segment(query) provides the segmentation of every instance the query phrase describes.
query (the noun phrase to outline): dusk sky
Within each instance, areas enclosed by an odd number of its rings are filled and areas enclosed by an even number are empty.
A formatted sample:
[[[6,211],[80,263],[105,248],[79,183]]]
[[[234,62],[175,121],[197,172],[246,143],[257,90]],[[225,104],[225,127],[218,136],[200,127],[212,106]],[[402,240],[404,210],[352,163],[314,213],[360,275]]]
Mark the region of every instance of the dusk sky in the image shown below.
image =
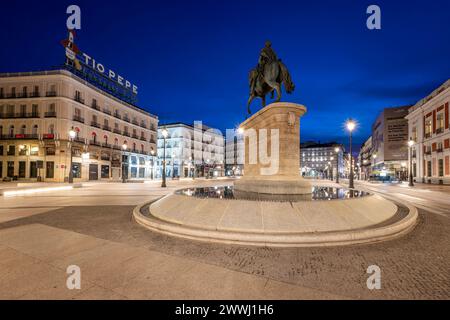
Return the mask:
[[[360,123],[354,138],[359,145],[370,135],[371,126],[378,113],[385,107],[413,104],[428,94],[450,77],[450,1],[444,1],[284,1],[154,1],[148,2],[131,0],[118,3],[111,1],[5,1],[1,6],[0,32],[2,47],[0,51],[0,72],[12,72],[42,70],[64,63],[64,50],[59,41],[66,38],[66,7],[71,4],[80,5],[82,13],[82,29],[77,32],[76,42],[79,48],[139,87],[139,106],[159,116],[160,123],[183,122],[192,124],[194,120],[201,120],[208,125],[222,130],[235,127],[245,119],[248,94],[248,71],[256,65],[259,53],[266,40],[271,40],[276,53],[288,67],[297,89],[292,95],[284,95],[282,100],[304,104],[309,110],[302,120],[302,141],[311,140],[348,142],[342,123],[351,116]],[[379,4],[382,14],[382,30],[371,31],[366,28],[366,10],[369,4]],[[254,112],[262,106],[259,99],[251,105]]]

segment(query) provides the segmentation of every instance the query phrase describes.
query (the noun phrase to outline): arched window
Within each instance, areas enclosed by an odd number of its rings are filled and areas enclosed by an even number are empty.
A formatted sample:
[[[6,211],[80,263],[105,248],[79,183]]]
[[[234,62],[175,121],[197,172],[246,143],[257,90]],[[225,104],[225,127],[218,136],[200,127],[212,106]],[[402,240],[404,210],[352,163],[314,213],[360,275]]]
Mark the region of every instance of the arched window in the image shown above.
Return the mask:
[[[114,143],[117,147],[119,142],[118,138],[115,138]]]
[[[25,133],[26,135],[26,125],[22,125],[20,132],[20,134],[24,135]]]
[[[133,143],[133,150],[136,150],[136,143]]]
[[[39,134],[38,133],[38,125],[34,125],[32,130],[32,134],[35,135]]]
[[[95,132],[92,132],[92,140],[95,144],[97,135]]]
[[[108,144],[108,136],[106,135],[104,135],[104,138],[105,144]]]

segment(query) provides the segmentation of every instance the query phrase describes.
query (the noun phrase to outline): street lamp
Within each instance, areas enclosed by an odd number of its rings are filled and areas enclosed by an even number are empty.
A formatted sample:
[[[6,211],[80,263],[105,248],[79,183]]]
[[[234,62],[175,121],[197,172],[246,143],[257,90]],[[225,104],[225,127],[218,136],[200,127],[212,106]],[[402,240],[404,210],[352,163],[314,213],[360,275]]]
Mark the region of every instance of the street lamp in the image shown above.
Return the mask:
[[[354,188],[353,169],[353,164],[352,145],[352,133],[356,127],[356,123],[351,119],[349,119],[346,124],[347,129],[349,132],[349,142],[350,162],[350,171],[349,188],[352,189]]]
[[[69,144],[70,152],[70,157],[69,174],[68,183],[71,184],[73,183],[73,172],[72,167],[73,155],[72,148],[73,140],[75,139],[76,135],[76,133],[73,128],[69,131],[69,136],[70,140]]]
[[[151,164],[151,180],[155,179],[154,178],[154,174],[155,162],[155,152],[152,148],[150,152],[152,157]]]
[[[122,183],[126,183],[126,177],[125,173],[126,169],[126,165],[124,159],[125,161],[125,153],[122,158]],[[125,142],[122,146],[122,150],[125,152],[127,149],[127,145]]]
[[[339,156],[340,148],[338,147],[336,147],[334,151],[335,151],[336,155],[336,171],[337,169],[336,176],[336,183],[339,184]]]
[[[162,178],[162,182],[161,186],[162,188],[166,188],[167,187],[166,184],[166,139],[168,135],[168,131],[165,129],[163,129],[161,133],[162,133],[163,139],[163,163]]]
[[[413,139],[411,137],[408,143],[410,154],[409,171],[409,186],[412,187],[414,186],[413,178],[412,165],[412,147],[413,147],[415,143]]]

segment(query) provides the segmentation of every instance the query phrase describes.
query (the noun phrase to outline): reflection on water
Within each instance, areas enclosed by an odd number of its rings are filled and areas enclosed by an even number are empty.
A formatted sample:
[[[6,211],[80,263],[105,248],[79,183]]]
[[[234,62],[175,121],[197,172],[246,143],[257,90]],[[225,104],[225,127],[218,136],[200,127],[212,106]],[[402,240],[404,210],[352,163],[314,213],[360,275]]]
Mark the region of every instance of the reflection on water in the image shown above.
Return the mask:
[[[361,191],[341,188],[327,187],[318,186],[312,187],[312,193],[305,195],[283,195],[265,194],[246,192],[234,190],[233,186],[218,186],[214,187],[196,188],[191,188],[175,191],[176,194],[201,198],[229,199],[230,200],[237,199],[267,201],[291,201],[295,202],[300,201],[335,200],[341,200],[361,197],[369,195],[369,193]]]

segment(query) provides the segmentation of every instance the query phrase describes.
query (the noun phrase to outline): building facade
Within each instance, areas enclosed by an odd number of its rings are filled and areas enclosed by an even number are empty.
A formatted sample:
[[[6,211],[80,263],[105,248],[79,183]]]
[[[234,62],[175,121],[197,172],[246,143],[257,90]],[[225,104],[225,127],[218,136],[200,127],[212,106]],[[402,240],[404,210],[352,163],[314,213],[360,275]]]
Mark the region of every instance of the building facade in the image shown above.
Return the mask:
[[[164,156],[165,149],[166,171],[166,177],[171,178],[191,178],[202,177],[211,178],[224,176],[225,169],[224,164],[224,137],[219,131],[208,127],[200,123],[196,123],[192,126],[181,123],[175,123],[171,124],[163,125],[158,129],[157,168],[157,177],[162,177]],[[167,138],[163,137],[163,130],[167,130]]]
[[[375,121],[372,127],[372,154],[374,157],[374,161],[371,175],[375,178],[383,180],[392,180],[396,179],[403,180],[407,179],[408,146],[407,147],[408,137],[408,121],[405,117],[408,113],[410,106],[403,106],[401,107],[387,108],[382,111]]]
[[[411,108],[409,113],[406,117],[409,123],[409,136],[415,143],[410,153],[412,164],[413,177],[418,182],[431,183],[450,184],[450,134],[449,123],[450,79],[425,98],[418,102],[415,106]]]
[[[226,163],[225,166],[225,176],[244,176],[244,154],[245,152],[244,135],[239,133],[237,129],[234,135],[227,136],[225,150]]]
[[[158,121],[157,117],[137,107],[123,101],[101,90],[65,69],[51,71],[7,74],[0,74],[0,177],[20,180],[62,182],[68,180],[71,162],[74,181],[131,179],[151,179],[154,175],[154,164],[156,153],[156,145]],[[73,140],[68,133],[73,130],[77,133]]]
[[[370,179],[372,172],[372,163],[373,159],[372,154],[372,137],[369,137],[363,144],[360,149],[360,151],[358,157],[358,159],[359,179],[363,180],[367,180]]]
[[[302,176],[313,178],[321,178],[323,179],[335,177],[338,172],[339,176],[344,176],[344,159],[343,157],[345,149],[342,145],[335,142],[327,143],[306,142],[301,144],[300,149],[301,158],[300,159],[300,168]],[[339,147],[339,152],[334,151]]]

